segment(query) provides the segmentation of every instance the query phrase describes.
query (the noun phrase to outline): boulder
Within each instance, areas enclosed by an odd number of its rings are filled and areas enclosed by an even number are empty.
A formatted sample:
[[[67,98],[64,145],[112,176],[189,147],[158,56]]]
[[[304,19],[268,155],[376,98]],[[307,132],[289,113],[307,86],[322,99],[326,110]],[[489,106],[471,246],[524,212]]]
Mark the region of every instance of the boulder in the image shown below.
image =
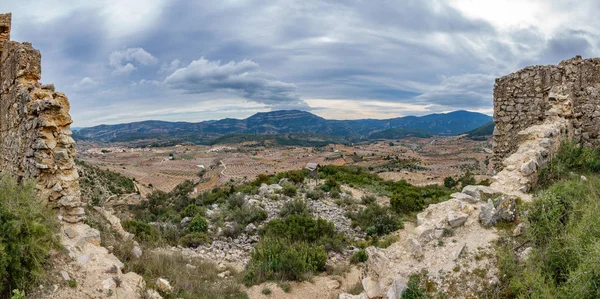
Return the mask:
[[[340,282],[336,280],[330,280],[326,282],[327,288],[331,290],[335,289],[339,289],[340,287]]]
[[[188,226],[188,224],[192,221],[192,217],[184,217],[180,222],[180,226],[184,228]]]
[[[422,253],[422,247],[420,243],[417,239],[413,238],[409,238],[407,241],[407,250],[413,254],[417,255],[421,255]]]
[[[157,278],[156,282],[156,286],[159,291],[165,293],[169,293],[172,291],[172,287],[169,282],[169,281],[163,278]]]
[[[507,222],[511,222],[515,220],[516,216],[516,196],[503,195],[495,199],[488,199],[487,203],[481,206],[479,217],[481,223],[485,226],[491,226],[495,225],[499,221]]]
[[[462,193],[469,195],[478,200],[484,200],[488,198],[493,197],[497,195],[498,195],[502,194],[496,190],[486,186],[476,185],[470,185],[463,188]]]
[[[370,246],[365,250],[368,257],[367,262],[369,268],[373,270],[375,274],[380,275],[385,268],[389,261],[388,259],[382,251],[378,249],[373,246]]]
[[[382,297],[382,293],[378,281],[375,280],[368,276],[362,280],[362,285],[368,298],[375,298]]]
[[[448,212],[447,217],[448,223],[451,228],[455,228],[460,226],[464,224],[468,218],[469,216],[468,214],[460,212],[454,211],[450,211],[452,212]]]
[[[145,298],[150,299],[163,299],[163,298],[156,290],[152,289],[147,289]]]
[[[459,192],[451,194],[451,198],[453,198],[470,203],[475,203],[480,200],[468,194],[467,194]]]
[[[249,224],[245,227],[244,231],[248,233],[256,231],[257,228],[256,227],[254,224],[251,223]]]
[[[388,299],[401,299],[403,291],[407,288],[407,282],[405,278],[401,276],[396,276],[393,280],[392,284],[388,290],[386,294]]]
[[[135,240],[134,243],[133,247],[131,251],[131,254],[134,258],[139,259],[142,255],[143,253],[141,248],[137,242]]]

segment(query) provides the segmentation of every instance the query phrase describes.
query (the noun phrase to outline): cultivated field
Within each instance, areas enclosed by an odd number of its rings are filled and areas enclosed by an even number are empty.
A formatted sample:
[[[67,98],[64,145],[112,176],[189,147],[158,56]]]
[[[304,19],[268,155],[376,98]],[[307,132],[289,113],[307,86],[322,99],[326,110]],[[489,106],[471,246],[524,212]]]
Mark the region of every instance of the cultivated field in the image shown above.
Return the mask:
[[[95,165],[135,178],[142,194],[155,189],[169,191],[178,184],[186,180],[202,181],[196,189],[199,191],[211,189],[230,180],[241,182],[253,179],[260,174],[270,174],[302,168],[310,162],[339,165],[358,165],[378,174],[383,178],[393,180],[405,180],[415,185],[441,184],[446,176],[458,177],[470,169],[480,181],[490,174],[486,161],[491,151],[491,143],[487,141],[476,141],[459,137],[434,137],[432,138],[416,138],[350,145],[332,145],[323,147],[263,146],[251,143],[234,144],[214,147],[189,145],[157,148],[131,148],[124,144],[106,144],[100,145],[87,142],[79,142],[78,158]]]

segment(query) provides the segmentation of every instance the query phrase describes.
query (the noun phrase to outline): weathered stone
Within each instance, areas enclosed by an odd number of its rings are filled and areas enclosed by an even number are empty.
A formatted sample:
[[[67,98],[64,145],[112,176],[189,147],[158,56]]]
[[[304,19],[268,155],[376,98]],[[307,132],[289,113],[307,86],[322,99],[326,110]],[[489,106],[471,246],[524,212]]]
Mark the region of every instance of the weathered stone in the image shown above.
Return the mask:
[[[368,276],[362,280],[362,285],[368,298],[373,298],[382,297],[382,292],[378,282],[372,278]]]
[[[468,185],[470,186],[465,186],[462,191],[462,193],[469,195],[478,200],[486,199],[495,195],[499,195],[500,193],[498,191],[486,186],[476,185]]]
[[[481,206],[479,218],[481,222],[484,226],[491,226],[495,225],[498,221],[509,222],[513,221],[516,217],[516,198],[513,196],[503,195],[495,199],[488,199],[487,203]]]
[[[346,293],[343,293],[339,294],[338,299],[369,299],[369,298],[364,291],[362,293],[358,295],[354,295]]]
[[[155,285],[156,285],[157,290],[166,294],[171,292],[172,291],[172,287],[169,282],[169,281],[163,278],[157,278]]]
[[[326,282],[327,288],[331,290],[335,289],[339,289],[340,287],[340,282],[337,280],[330,280]]]
[[[407,281],[404,277],[400,276],[396,276],[393,280],[392,284],[388,290],[386,294],[388,299],[400,299],[402,298],[402,294],[407,287]]]
[[[416,255],[418,255],[422,254],[422,247],[420,243],[417,239],[413,238],[409,238],[407,241],[407,247],[408,251]]]
[[[470,203],[474,203],[479,201],[480,200],[472,196],[461,192],[459,192],[451,194],[451,197],[460,200]]]
[[[388,259],[383,252],[375,247],[371,246],[366,248],[366,252],[368,259],[367,258],[367,263],[370,269],[371,269],[378,275],[382,273],[389,261]]]
[[[447,219],[450,227],[453,228],[459,227],[465,223],[469,216],[468,214],[460,212],[454,211],[450,211],[452,212],[448,212],[448,214]]]

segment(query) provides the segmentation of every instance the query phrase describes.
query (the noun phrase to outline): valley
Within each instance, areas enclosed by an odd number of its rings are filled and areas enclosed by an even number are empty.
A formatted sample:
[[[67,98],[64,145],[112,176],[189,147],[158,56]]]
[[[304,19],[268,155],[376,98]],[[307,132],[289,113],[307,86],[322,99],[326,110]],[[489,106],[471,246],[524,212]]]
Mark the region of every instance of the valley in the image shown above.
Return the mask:
[[[145,195],[153,190],[169,191],[186,180],[201,181],[196,188],[197,192],[209,190],[228,182],[244,183],[253,180],[260,174],[273,174],[294,170],[303,169],[307,163],[317,163],[321,165],[353,165],[363,167],[385,179],[397,181],[404,180],[412,184],[422,186],[433,184],[442,185],[445,177],[450,176],[457,178],[469,170],[476,174],[478,181],[489,177],[487,160],[491,155],[491,143],[488,139],[477,141],[462,136],[436,137],[427,138],[411,138],[350,145],[334,144],[318,147],[266,145],[255,142],[249,142],[211,146],[195,145],[178,145],[167,147],[129,147],[127,143],[95,143],[87,141],[78,141],[78,159],[135,179],[141,192]]]

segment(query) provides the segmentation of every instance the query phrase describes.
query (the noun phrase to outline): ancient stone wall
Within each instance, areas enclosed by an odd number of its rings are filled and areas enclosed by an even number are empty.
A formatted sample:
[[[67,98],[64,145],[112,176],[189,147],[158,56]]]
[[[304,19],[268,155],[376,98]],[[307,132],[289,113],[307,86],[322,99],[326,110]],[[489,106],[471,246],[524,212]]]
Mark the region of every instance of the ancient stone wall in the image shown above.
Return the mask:
[[[18,180],[35,179],[39,196],[58,211],[64,221],[74,223],[84,219],[84,212],[81,204],[77,170],[74,162],[75,150],[75,143],[71,136],[70,124],[72,123],[69,113],[69,102],[65,95],[55,91],[53,85],[41,85],[38,81],[41,77],[41,54],[28,43],[10,42],[10,14],[0,15],[0,157],[0,170]]]
[[[493,161],[498,171],[503,168],[502,162],[506,158],[517,151],[518,146],[524,141],[518,133],[534,125],[539,125],[554,119],[563,118],[567,120],[567,136],[578,144],[589,146],[596,144],[600,128],[600,58],[584,59],[578,56],[571,59],[563,61],[556,65],[527,67],[519,71],[497,79],[494,88],[494,117],[496,124],[496,128],[494,132],[494,157]]]

